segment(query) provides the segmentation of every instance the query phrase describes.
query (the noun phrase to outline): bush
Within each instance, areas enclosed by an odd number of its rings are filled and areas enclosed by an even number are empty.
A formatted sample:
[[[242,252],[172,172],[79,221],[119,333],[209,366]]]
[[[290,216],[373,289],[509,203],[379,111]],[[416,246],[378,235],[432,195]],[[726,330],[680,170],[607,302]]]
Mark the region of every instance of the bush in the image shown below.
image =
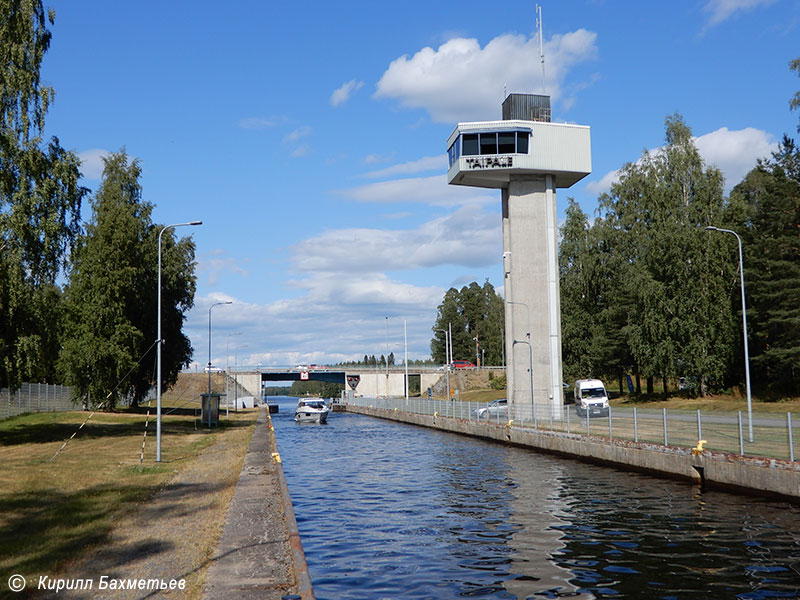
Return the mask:
[[[491,389],[500,390],[505,389],[507,386],[506,375],[504,374],[495,378],[491,372],[489,375],[489,384]]]

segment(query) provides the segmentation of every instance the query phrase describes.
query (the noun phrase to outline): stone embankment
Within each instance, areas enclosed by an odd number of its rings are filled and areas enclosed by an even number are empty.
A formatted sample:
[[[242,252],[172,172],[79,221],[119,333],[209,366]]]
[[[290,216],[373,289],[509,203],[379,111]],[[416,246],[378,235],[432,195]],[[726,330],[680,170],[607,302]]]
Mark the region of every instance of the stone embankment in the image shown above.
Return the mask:
[[[251,599],[268,600],[314,600],[314,594],[287,485],[269,416],[266,407],[262,407],[226,517],[224,529],[206,578],[205,600]]]

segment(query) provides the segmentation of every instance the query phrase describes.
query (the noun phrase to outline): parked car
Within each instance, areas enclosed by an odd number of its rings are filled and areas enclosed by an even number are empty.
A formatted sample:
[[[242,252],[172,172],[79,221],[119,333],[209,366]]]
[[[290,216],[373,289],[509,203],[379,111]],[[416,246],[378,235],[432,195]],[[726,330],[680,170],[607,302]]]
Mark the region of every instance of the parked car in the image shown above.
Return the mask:
[[[479,408],[474,410],[473,413],[478,419],[485,418],[489,419],[493,418],[508,417],[507,399],[499,399],[492,402],[487,406]]]
[[[475,368],[475,364],[471,362],[463,360],[454,360],[451,364],[453,369],[466,369]]]

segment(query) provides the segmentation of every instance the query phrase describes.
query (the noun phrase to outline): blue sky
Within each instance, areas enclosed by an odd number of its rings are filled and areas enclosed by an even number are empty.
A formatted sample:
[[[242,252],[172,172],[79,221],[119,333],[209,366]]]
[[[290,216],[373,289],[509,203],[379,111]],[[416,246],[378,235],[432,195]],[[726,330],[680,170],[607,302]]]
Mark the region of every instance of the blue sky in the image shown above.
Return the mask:
[[[176,230],[196,241],[198,290],[185,326],[201,369],[208,360],[208,313],[213,302],[233,301],[213,309],[213,364],[264,365],[322,364],[391,351],[402,357],[407,323],[409,358],[427,358],[437,306],[447,288],[487,279],[502,291],[499,191],[446,186],[446,138],[459,121],[499,119],[504,92],[541,93],[543,86],[533,1],[288,2],[242,1],[225,5],[210,1],[126,2],[51,0],[56,16],[51,47],[43,66],[43,82],[54,87],[57,95],[48,116],[47,131],[83,158],[84,185],[95,190],[102,170],[101,155],[124,148],[142,162],[144,198],[156,205],[153,221],[166,224],[202,219],[204,226]],[[787,63],[800,55],[800,4],[794,0],[542,1],[546,92],[552,96],[553,120],[591,126],[593,174],[557,196],[560,219],[570,195],[591,215],[618,168],[664,143],[664,117],[680,111],[693,131],[704,160],[722,169],[729,188],[773,148],[784,133],[795,134],[799,116],[787,107],[800,82]]]

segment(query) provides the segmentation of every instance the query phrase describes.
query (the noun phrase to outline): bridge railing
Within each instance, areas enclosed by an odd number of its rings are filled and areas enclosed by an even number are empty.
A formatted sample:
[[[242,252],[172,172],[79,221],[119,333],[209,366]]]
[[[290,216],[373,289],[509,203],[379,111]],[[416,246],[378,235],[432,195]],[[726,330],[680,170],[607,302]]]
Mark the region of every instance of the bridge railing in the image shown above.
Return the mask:
[[[360,406],[405,411],[442,417],[486,422],[504,426],[528,428],[577,436],[605,437],[611,440],[619,439],[665,446],[691,448],[700,447],[727,453],[795,461],[797,456],[796,448],[800,441],[800,418],[793,420],[792,413],[753,412],[753,437],[751,442],[746,414],[739,411],[707,411],[638,409],[634,407],[611,407],[607,414],[596,416],[577,414],[574,404],[555,408],[551,404],[508,408],[504,406],[456,400],[450,401],[422,396],[410,398],[374,397],[357,397],[348,402]]]

